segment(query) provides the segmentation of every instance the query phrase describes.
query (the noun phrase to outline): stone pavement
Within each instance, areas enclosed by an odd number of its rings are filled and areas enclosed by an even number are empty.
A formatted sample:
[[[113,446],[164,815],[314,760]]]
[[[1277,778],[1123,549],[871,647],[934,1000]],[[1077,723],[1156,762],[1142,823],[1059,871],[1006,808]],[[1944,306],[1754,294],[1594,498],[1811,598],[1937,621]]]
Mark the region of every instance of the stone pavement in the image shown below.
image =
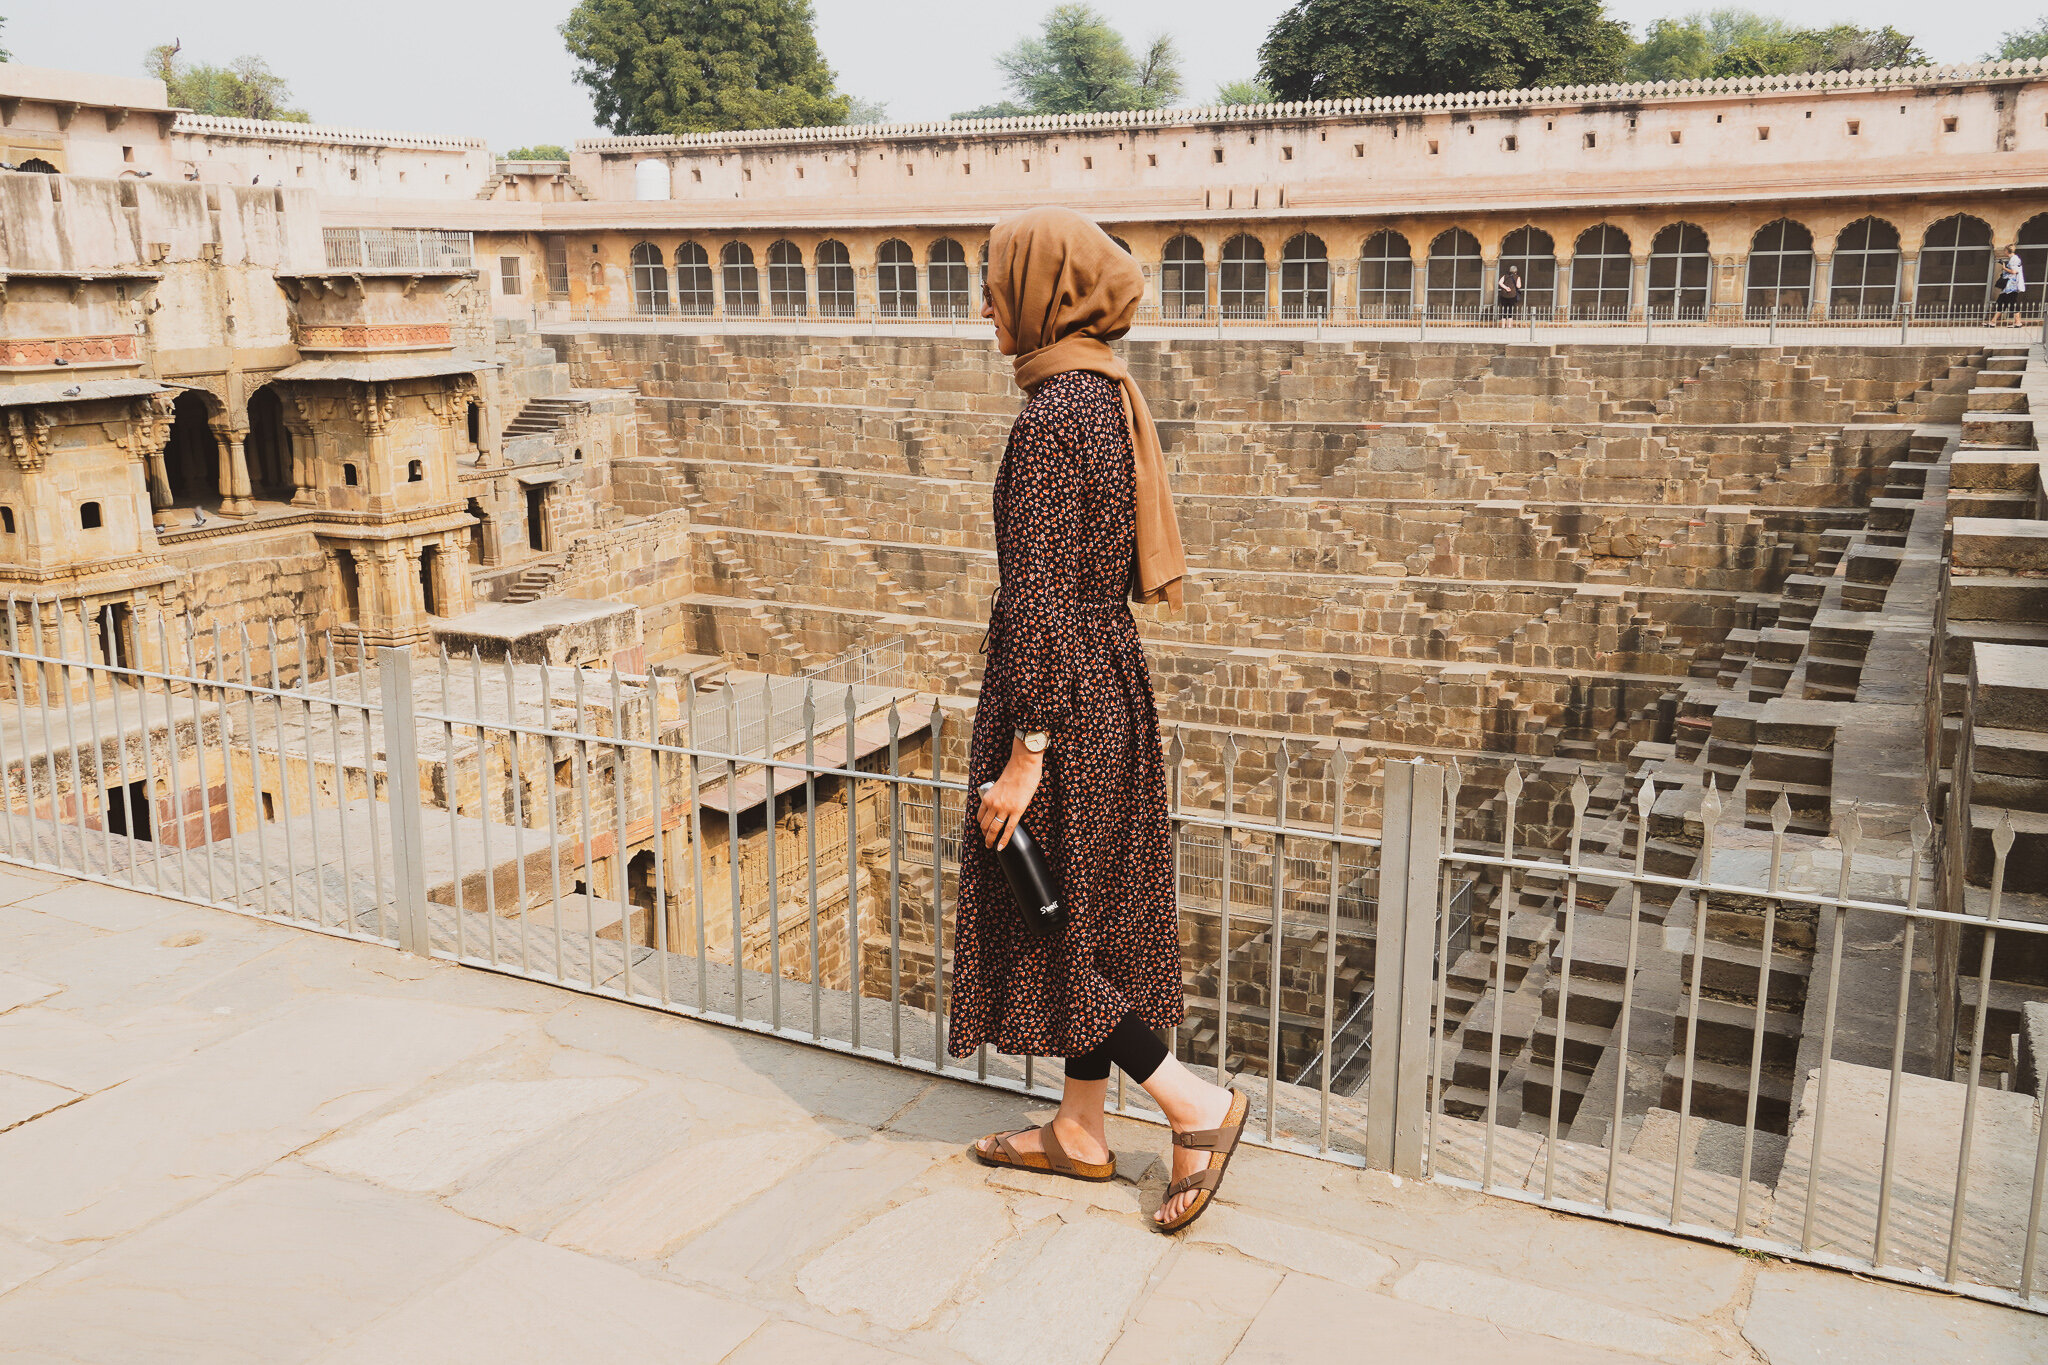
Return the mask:
[[[1042,1112],[1015,1097],[234,915],[13,868],[0,868],[0,1357],[10,1361],[711,1361],[1244,1362],[1359,1360],[1454,1362],[1833,1361],[2015,1362],[2048,1360],[2048,1320],[1272,1152],[1244,1152],[1220,1205],[1180,1241],[1156,1235],[1143,1219],[1160,1192],[1160,1129],[1119,1119],[1111,1131],[1128,1178],[1102,1187],[982,1170],[962,1154],[969,1138]]]

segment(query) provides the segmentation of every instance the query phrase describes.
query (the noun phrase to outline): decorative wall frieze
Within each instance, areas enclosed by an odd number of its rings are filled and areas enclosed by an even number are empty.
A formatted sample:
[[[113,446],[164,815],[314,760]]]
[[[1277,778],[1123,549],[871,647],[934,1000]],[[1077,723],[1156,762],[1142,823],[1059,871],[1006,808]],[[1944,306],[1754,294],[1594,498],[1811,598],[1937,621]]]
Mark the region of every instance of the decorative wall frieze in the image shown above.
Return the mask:
[[[49,453],[49,433],[54,423],[46,413],[34,407],[8,409],[6,415],[6,430],[10,454],[22,472],[33,472],[42,468]]]
[[[0,339],[0,367],[19,368],[40,368],[64,365],[129,364],[139,363],[138,338],[131,332],[105,335],[50,337],[21,337]]]
[[[299,344],[303,351],[400,349],[449,346],[451,342],[450,326],[444,322],[418,324],[317,324],[301,326]]]

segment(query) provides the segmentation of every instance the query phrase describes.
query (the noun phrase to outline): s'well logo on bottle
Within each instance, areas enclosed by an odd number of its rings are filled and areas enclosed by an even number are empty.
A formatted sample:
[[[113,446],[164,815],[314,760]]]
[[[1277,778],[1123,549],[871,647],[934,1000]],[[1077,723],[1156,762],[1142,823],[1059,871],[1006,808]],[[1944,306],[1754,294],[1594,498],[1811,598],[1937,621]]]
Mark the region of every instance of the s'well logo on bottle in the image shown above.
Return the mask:
[[[1020,823],[997,856],[1014,901],[1026,926],[1037,935],[1050,936],[1066,928],[1067,915],[1061,904],[1057,883],[1041,851]],[[981,784],[977,791],[984,799],[994,783]]]

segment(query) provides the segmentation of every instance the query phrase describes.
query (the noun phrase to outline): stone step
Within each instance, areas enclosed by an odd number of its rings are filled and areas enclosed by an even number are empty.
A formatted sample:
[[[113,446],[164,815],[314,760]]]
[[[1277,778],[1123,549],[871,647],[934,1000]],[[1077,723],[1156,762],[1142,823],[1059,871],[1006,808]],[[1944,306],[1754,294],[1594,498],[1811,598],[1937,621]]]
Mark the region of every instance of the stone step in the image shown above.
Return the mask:
[[[1754,1007],[1704,995],[1697,1000],[1699,1042],[1695,1056],[1699,1059],[1743,1067],[1748,1067],[1755,1033],[1756,1012]],[[1802,1029],[1800,1015],[1781,1009],[1765,1009],[1763,1062],[1767,1068],[1789,1070],[1796,1062]],[[1689,1037],[1693,1005],[1690,1001],[1674,1015],[1673,1051],[1683,1054]]]
[[[1690,1114],[1740,1126],[1745,1122],[1750,1081],[1750,1069],[1708,1061],[1693,1062]],[[1788,1075],[1766,1071],[1757,1078],[1758,1097],[1756,1118],[1759,1128],[1782,1133],[1788,1125],[1793,1081]],[[1665,1066],[1659,1107],[1679,1111],[1684,1093],[1684,1057],[1674,1055]]]

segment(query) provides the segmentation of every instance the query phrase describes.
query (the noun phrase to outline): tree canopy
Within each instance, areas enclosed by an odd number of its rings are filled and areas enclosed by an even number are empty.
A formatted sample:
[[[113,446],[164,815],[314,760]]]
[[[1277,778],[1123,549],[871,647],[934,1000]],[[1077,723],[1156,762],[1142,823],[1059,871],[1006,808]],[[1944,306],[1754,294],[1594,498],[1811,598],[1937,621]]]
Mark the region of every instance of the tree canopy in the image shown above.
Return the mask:
[[[180,59],[181,44],[175,42],[151,48],[144,60],[145,71],[164,81],[170,104],[201,114],[272,121],[310,122],[307,111],[289,106],[291,95],[287,81],[270,70],[264,59],[250,55],[239,56],[226,66],[186,62]]]
[[[1257,78],[1244,78],[1227,82],[1219,86],[1215,96],[1215,103],[1222,105],[1256,105],[1274,102],[1276,97],[1270,87]]]
[[[1986,60],[2014,60],[2048,57],[2048,17],[2044,17],[2031,27],[2011,31],[2004,35],[1998,48],[1987,56]]]
[[[1653,22],[1628,58],[1628,76],[1638,80],[1669,80],[1750,76],[1810,71],[1845,70],[1917,64],[1927,61],[1911,36],[1890,27],[1867,29],[1845,24],[1822,29],[1801,29],[1778,18],[1740,9],[1724,8]]]
[[[845,122],[852,101],[835,90],[835,76],[816,45],[811,0],[580,0],[559,30],[577,66],[576,79],[590,91],[598,121],[618,135],[667,134],[772,127],[830,125]]]
[[[569,151],[561,144],[533,144],[512,149],[497,159],[509,161],[569,161]]]
[[[1059,4],[1047,17],[1040,34],[1023,39],[996,59],[1015,98],[954,115],[963,118],[1160,108],[1180,96],[1183,88],[1180,55],[1170,36],[1159,35],[1135,55],[1120,34],[1098,11],[1084,3]]]
[[[1299,0],[1276,21],[1260,51],[1260,78],[1280,100],[1322,99],[1606,82],[1620,78],[1631,42],[1626,26],[1606,18],[1600,0]]]

